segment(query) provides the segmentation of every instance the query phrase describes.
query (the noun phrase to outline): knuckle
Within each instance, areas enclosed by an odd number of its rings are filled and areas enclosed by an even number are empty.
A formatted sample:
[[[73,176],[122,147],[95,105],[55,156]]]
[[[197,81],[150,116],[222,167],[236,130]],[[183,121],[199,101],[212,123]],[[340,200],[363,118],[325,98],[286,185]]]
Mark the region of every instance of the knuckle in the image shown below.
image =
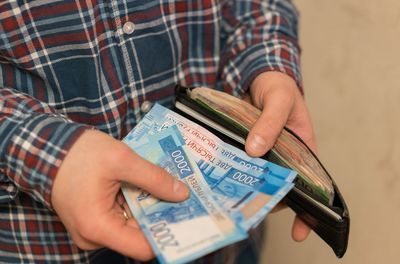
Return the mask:
[[[149,253],[145,253],[143,256],[142,261],[146,261],[145,262],[152,260],[154,257],[154,256],[152,252],[147,252]]]
[[[115,144],[115,145],[111,151],[106,152],[107,154],[107,160],[112,164],[118,164],[123,163],[129,159],[133,152],[132,151],[129,147],[126,146],[121,143],[122,144]]]
[[[77,247],[83,250],[91,250],[96,249],[96,247],[83,238],[78,234],[71,234],[71,237],[73,241]]]
[[[273,118],[269,118],[264,122],[262,130],[260,134],[265,140],[269,141],[271,140],[271,136],[273,137],[277,134],[279,133],[283,126],[279,121]]]
[[[146,262],[151,260],[155,257],[154,254],[150,248],[149,249],[145,249],[141,251],[139,256],[136,256],[134,257],[140,261]]]
[[[85,221],[84,222],[80,224],[78,229],[78,233],[81,238],[85,240],[93,240],[94,237],[96,233],[95,227],[91,222],[90,224]]]
[[[77,240],[79,241],[74,241],[77,247],[83,250],[92,250],[97,249],[97,247],[92,245],[91,244],[86,242],[82,240]]]
[[[294,103],[294,95],[293,95],[289,93],[285,93],[283,94],[282,94],[280,99],[282,103],[282,104],[289,105],[293,105]]]
[[[154,182],[161,183],[164,185],[172,182],[172,177],[163,169],[159,167],[155,166],[154,165],[154,169],[152,171],[151,176],[151,180]]]

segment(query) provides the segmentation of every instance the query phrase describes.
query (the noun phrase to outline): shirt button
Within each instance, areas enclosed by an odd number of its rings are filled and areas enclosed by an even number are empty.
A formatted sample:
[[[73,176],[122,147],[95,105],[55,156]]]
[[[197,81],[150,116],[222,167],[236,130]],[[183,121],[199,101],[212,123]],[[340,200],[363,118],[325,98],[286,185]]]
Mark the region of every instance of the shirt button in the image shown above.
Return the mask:
[[[129,21],[127,22],[123,25],[123,29],[122,27],[124,33],[127,34],[132,34],[134,32],[135,28],[135,24],[132,22]]]
[[[146,113],[150,111],[153,105],[153,103],[149,101],[144,101],[141,106],[141,111],[144,113]]]

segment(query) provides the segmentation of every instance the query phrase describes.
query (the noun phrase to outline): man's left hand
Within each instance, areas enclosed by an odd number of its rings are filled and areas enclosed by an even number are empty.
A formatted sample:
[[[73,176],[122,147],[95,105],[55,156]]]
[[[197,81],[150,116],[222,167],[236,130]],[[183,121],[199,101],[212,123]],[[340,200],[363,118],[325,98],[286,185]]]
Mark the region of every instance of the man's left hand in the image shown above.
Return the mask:
[[[262,110],[262,114],[251,130],[246,141],[246,152],[251,156],[260,157],[273,147],[284,126],[285,126],[296,132],[316,154],[316,142],[310,115],[304,100],[294,80],[287,75],[279,72],[265,72],[256,77],[250,87],[250,92],[252,103],[258,108]],[[292,229],[292,236],[295,241],[302,241],[306,239],[310,232],[310,228],[296,215]]]

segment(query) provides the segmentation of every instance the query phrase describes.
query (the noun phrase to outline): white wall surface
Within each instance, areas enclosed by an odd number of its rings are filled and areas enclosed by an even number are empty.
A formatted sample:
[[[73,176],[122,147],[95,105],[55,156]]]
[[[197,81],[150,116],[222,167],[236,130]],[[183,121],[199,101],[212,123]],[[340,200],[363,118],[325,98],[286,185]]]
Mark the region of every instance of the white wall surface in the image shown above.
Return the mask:
[[[400,263],[400,60],[400,0],[294,0],[301,14],[300,26],[302,53],[302,65],[306,98],[313,118],[319,146],[319,156],[340,187],[349,207],[351,218],[351,227],[348,251],[344,258],[340,260],[336,258],[331,250],[314,234],[304,243],[293,242],[290,237],[290,229],[293,213],[289,210],[269,216],[269,234],[262,263],[273,264],[287,263],[306,264],[330,264],[337,263],[350,264]]]

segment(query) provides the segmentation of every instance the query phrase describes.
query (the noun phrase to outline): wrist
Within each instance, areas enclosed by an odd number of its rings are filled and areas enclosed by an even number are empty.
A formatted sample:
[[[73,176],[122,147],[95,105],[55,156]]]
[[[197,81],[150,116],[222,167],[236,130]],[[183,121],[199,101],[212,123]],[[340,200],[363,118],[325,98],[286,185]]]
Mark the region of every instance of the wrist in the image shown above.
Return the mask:
[[[72,144],[86,128],[79,124],[71,122],[61,115],[36,113],[25,117],[14,129],[13,135],[6,144],[6,155],[4,156],[7,176],[19,189],[29,194],[36,200],[40,201],[51,209],[51,192],[54,179],[65,155]]]

